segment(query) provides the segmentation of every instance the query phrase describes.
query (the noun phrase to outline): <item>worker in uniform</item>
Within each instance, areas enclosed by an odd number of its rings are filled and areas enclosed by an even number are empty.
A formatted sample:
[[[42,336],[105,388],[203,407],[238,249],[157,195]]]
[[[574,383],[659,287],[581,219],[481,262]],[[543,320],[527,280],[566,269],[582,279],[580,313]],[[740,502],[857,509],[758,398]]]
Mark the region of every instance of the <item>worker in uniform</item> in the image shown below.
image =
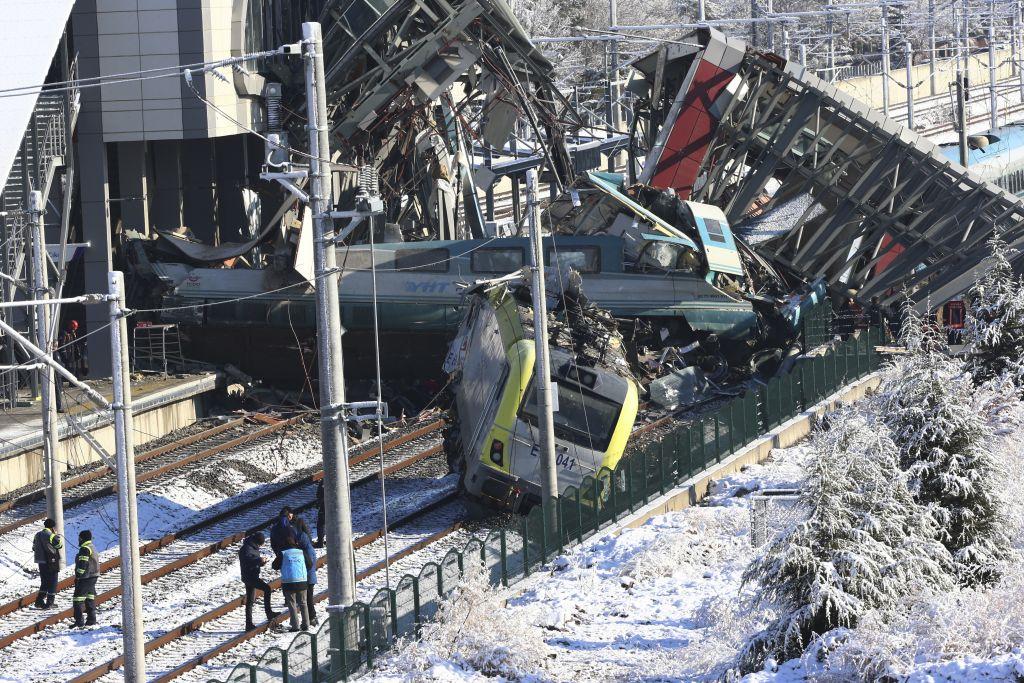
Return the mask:
[[[96,585],[99,574],[98,560],[92,542],[92,535],[90,530],[82,530],[79,535],[79,546],[75,564],[75,585],[73,599],[75,626],[79,628],[96,624],[95,601],[95,595]]]
[[[81,378],[84,374],[82,351],[77,332],[80,324],[75,320],[70,320],[58,340],[58,357],[61,363],[77,377]]]
[[[36,534],[33,540],[33,546],[34,560],[39,567],[40,579],[40,586],[34,606],[39,609],[53,606],[57,589],[58,577],[60,566],[61,552],[64,546],[64,539],[56,533],[56,521],[48,517],[43,524],[43,529]]]
[[[245,588],[245,602],[246,632],[255,628],[252,617],[252,611],[257,589],[262,592],[265,613],[268,622],[278,615],[271,608],[272,587],[260,577],[261,568],[268,561],[260,554],[260,548],[265,542],[265,537],[263,533],[257,532],[245,539],[239,551],[239,560],[241,577]]]

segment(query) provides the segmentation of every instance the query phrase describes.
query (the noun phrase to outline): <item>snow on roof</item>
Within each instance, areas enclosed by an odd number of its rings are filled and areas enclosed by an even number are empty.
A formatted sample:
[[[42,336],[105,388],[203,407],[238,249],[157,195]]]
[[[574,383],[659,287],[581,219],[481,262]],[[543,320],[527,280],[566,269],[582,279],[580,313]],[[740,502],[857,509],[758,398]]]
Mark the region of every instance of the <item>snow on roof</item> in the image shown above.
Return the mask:
[[[4,0],[4,20],[0,22],[0,84],[0,91],[40,84],[44,81],[68,20],[74,0]],[[0,190],[5,185],[25,132],[39,92],[31,91],[26,94],[13,96],[5,92],[0,92]]]

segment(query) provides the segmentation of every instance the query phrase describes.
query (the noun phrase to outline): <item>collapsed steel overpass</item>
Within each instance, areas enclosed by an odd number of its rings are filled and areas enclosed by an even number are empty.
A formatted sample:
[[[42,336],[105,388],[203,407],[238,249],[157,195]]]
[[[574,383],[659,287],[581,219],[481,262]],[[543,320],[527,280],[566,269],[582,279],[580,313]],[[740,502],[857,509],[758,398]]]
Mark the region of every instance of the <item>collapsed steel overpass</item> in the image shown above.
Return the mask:
[[[997,231],[1012,246],[1024,245],[1024,204],[1011,193],[973,176],[970,171],[944,158],[933,143],[885,117],[796,64],[773,54],[760,52],[713,30],[700,30],[678,43],[665,46],[634,64],[648,86],[647,108],[640,116],[650,121],[647,143],[650,149],[640,180],[658,187],[672,187],[683,197],[721,206],[735,225],[768,215],[797,197],[809,197],[794,223],[757,248],[760,253],[809,277],[825,276],[832,285],[856,289],[860,298],[878,295],[888,303],[898,302],[908,293],[922,311],[965,292],[975,281],[975,269],[990,252],[985,242]]]

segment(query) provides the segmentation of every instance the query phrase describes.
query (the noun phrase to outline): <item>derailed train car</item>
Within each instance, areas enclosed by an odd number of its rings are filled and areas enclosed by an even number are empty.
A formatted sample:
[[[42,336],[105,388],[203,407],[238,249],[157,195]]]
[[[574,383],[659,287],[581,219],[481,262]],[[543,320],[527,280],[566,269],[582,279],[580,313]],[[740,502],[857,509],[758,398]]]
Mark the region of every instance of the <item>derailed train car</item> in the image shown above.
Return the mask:
[[[454,398],[446,444],[450,468],[461,473],[466,493],[486,503],[515,511],[527,509],[540,501],[540,472],[538,412],[534,382],[535,348],[533,318],[528,289],[501,284],[479,285],[468,295],[471,301],[464,323],[445,362],[445,370],[451,373]],[[596,476],[602,468],[613,469],[621,459],[638,413],[639,389],[627,362],[624,345],[613,318],[574,299],[552,318],[549,330],[553,399],[558,407],[554,420],[559,490],[579,485],[585,476]]]

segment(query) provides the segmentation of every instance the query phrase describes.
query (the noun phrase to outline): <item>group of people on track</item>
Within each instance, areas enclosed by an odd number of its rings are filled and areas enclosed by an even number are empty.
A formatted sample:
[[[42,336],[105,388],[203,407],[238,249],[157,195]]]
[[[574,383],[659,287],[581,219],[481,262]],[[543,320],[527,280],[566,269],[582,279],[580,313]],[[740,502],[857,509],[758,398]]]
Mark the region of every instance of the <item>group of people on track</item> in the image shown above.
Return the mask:
[[[318,514],[318,541],[314,543],[312,534],[306,522],[289,507],[284,507],[270,530],[270,544],[273,554],[272,569],[279,571],[282,590],[289,615],[290,631],[306,630],[319,623],[314,604],[317,568],[316,546],[322,546],[322,525]],[[268,558],[263,556],[260,550],[267,540],[263,532],[256,532],[246,538],[239,552],[239,560],[242,580],[246,590],[245,608],[246,630],[255,629],[252,613],[257,591],[262,593],[264,611],[269,622],[279,615],[271,607],[272,586],[260,576],[262,567],[268,562]]]
[[[270,529],[270,544],[274,560],[262,556],[261,549],[268,539],[262,532],[253,533],[245,539],[239,551],[240,572],[245,589],[245,608],[246,630],[255,629],[252,613],[257,591],[262,593],[263,605],[268,622],[279,616],[271,608],[272,586],[260,576],[263,567],[269,560],[273,569],[279,571],[286,607],[290,614],[290,631],[304,630],[320,624],[314,606],[317,562],[316,547],[322,547],[324,530],[323,491],[321,483],[317,490],[317,536],[315,540],[305,520],[288,507],[283,508]],[[99,575],[98,552],[93,548],[92,532],[87,529],[79,533],[74,569],[73,615],[75,628],[95,625],[97,621],[95,603],[97,582]],[[33,555],[39,571],[40,585],[34,604],[37,609],[54,608],[65,542],[58,532],[55,520],[47,518],[33,539]]]

